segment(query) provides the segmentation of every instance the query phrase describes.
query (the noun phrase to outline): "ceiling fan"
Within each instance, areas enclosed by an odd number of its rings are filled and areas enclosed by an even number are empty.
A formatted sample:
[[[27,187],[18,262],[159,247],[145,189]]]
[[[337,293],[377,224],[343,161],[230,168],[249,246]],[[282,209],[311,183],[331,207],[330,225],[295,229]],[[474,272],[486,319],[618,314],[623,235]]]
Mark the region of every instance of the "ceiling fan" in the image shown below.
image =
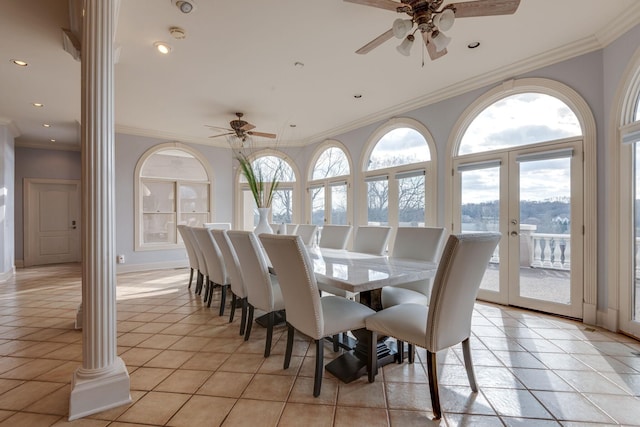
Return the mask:
[[[451,28],[456,18],[514,14],[520,4],[520,0],[482,0],[451,3],[441,8],[443,0],[403,0],[399,2],[392,0],[343,0],[348,2],[375,7],[407,14],[411,19],[398,18],[394,22],[392,28],[382,34],[356,51],[359,54],[365,54],[377,47],[394,36],[404,41],[396,48],[401,54],[408,56],[416,31],[420,30],[428,53],[432,60],[438,59],[447,53],[446,48],[451,39],[442,32]]]
[[[239,139],[244,142],[248,136],[255,136],[267,138],[275,138],[277,134],[253,131],[256,126],[242,119],[244,114],[240,112],[234,113],[238,118],[229,122],[230,128],[219,127],[210,125],[205,125],[210,128],[227,131],[227,132],[216,135],[210,136],[210,138],[214,138],[223,136],[234,135]]]

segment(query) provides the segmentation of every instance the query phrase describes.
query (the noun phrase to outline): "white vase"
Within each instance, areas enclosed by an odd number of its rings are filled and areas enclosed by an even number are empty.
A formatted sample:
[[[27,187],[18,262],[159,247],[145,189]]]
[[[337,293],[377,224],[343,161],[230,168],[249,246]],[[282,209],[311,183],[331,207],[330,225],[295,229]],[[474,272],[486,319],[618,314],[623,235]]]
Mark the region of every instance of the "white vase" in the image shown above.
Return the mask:
[[[273,234],[273,230],[269,224],[268,219],[270,208],[266,207],[267,208],[258,208],[259,216],[259,221],[257,225],[254,230],[255,235],[258,236],[263,233]]]

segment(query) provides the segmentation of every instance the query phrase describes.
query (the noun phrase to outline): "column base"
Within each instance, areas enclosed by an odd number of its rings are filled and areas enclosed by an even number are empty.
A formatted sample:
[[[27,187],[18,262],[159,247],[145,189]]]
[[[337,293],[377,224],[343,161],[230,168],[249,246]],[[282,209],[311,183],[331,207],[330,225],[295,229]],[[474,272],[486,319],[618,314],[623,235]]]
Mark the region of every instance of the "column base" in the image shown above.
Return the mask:
[[[72,379],[69,412],[69,421],[84,417],[99,412],[130,403],[131,402],[129,374],[123,361],[117,356],[112,369],[102,375],[94,376],[88,376],[80,372],[80,369],[75,372]]]

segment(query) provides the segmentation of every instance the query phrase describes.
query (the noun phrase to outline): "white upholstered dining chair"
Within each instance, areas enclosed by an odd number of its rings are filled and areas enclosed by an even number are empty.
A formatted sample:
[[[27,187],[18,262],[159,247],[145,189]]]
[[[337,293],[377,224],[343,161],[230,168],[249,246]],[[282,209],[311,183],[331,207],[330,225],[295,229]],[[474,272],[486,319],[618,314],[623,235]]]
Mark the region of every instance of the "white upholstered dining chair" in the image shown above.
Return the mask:
[[[191,236],[191,231],[189,230],[187,225],[182,224],[177,226],[177,228],[185,247],[187,254],[190,270],[190,275],[189,280],[188,289],[190,289],[192,284],[194,273],[198,274],[198,260],[193,244]]]
[[[229,323],[233,322],[237,304],[241,304],[241,318],[239,335],[244,335],[245,331],[248,306],[247,299],[247,293],[240,270],[239,262],[234,248],[231,243],[226,230],[222,229],[212,229],[211,232],[220,249],[230,280],[230,287],[232,298],[230,310]]]
[[[358,226],[355,235],[351,251],[376,255],[383,255],[387,248],[387,245],[391,231],[391,227],[385,226]]]
[[[445,240],[446,229],[441,227],[398,227],[395,238],[391,257],[395,258],[410,259],[437,263],[440,258]],[[415,303],[428,305],[433,279],[428,279],[395,286],[390,286],[382,289],[381,300],[383,308],[403,303]]]
[[[305,246],[312,246],[317,235],[318,226],[313,224],[299,224],[296,230],[295,234],[300,236]]]
[[[439,351],[461,343],[467,375],[472,390],[477,393],[477,388],[471,355],[470,342],[472,313],[479,287],[491,257],[501,237],[500,233],[475,233],[449,236],[437,270],[429,305],[410,303],[396,305],[378,312],[365,320],[367,329],[373,332],[369,351],[370,358],[376,351],[375,342],[378,334],[392,337],[426,349],[427,353],[427,367],[432,406],[436,420],[441,417],[441,411],[438,388],[436,355]],[[374,382],[376,368],[369,371],[369,381]]]
[[[216,286],[221,288],[221,292],[219,312],[220,316],[224,315],[224,311],[226,302],[226,292],[230,285],[230,279],[220,249],[215,241],[210,229],[203,227],[193,227],[192,232],[202,252],[207,272],[207,277],[204,300],[210,308],[213,297],[213,290]]]
[[[323,360],[324,338],[348,331],[363,328],[367,317],[376,312],[364,305],[341,297],[333,296],[320,297],[311,260],[300,236],[276,235],[268,235],[262,234],[260,238],[278,277],[285,304],[288,330],[284,365],[284,369],[288,369],[292,353],[294,334],[296,330],[313,339],[316,347],[316,360],[313,395],[317,397],[320,393],[324,368]],[[375,370],[371,357],[367,367]]]
[[[277,279],[269,271],[269,267],[258,239],[253,232],[236,230],[227,232],[231,242],[236,252],[242,276],[247,292],[248,310],[246,330],[244,340],[248,340],[251,334],[254,312],[256,308],[267,313],[267,333],[265,343],[264,357],[268,357],[270,353],[276,312],[284,310],[285,306],[281,290]]]
[[[345,249],[352,230],[352,225],[339,225],[329,224],[323,226],[321,231],[319,243],[319,247],[333,249]]]

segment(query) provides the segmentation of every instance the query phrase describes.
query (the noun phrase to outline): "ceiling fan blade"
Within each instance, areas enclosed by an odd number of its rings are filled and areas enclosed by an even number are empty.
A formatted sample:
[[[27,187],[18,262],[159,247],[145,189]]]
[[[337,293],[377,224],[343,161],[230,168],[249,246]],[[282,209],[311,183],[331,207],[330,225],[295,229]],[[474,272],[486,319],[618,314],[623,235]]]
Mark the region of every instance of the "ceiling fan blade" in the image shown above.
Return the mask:
[[[248,131],[253,129],[256,127],[253,124],[247,123],[239,128],[243,131]]]
[[[213,129],[217,129],[227,131],[233,131],[233,130],[227,127],[222,127],[210,125],[204,125],[207,127]]]
[[[360,48],[355,52],[358,54],[365,54],[372,50],[393,37],[393,31],[394,30],[390,29]]]
[[[446,7],[453,7],[455,11],[455,17],[457,18],[482,16],[503,15],[511,14],[515,13],[520,3],[520,0],[480,0],[457,3],[452,3]]]
[[[229,132],[225,133],[211,136],[208,137],[210,138],[215,138],[228,135],[232,135],[236,133],[234,132]]]
[[[344,0],[344,1],[363,5],[381,8],[386,10],[397,11],[397,7],[408,6],[401,3],[390,0]]]
[[[431,32],[422,32],[423,39],[428,53],[431,60],[435,60],[447,54],[446,48],[438,52],[434,44],[431,39]]]
[[[276,134],[260,132],[249,131],[248,134],[254,136],[269,138],[276,138],[277,136]]]

